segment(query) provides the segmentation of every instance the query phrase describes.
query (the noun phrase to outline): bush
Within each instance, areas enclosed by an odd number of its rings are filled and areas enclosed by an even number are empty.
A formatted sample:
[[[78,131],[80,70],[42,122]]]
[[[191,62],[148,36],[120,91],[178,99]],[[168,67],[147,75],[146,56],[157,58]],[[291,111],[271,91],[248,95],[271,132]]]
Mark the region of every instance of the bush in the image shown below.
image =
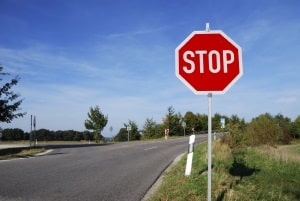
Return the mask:
[[[261,115],[251,121],[251,122],[248,126],[246,132],[246,143],[251,146],[255,146],[263,144],[274,146],[277,144],[282,142],[284,138],[284,134],[283,131],[279,125],[270,114],[266,113],[266,114]]]
[[[228,144],[229,147],[233,150],[237,150],[244,146],[245,142],[245,136],[242,131],[239,124],[237,123],[235,124],[233,124],[229,125],[229,134],[224,135],[221,139],[221,142],[224,143]]]

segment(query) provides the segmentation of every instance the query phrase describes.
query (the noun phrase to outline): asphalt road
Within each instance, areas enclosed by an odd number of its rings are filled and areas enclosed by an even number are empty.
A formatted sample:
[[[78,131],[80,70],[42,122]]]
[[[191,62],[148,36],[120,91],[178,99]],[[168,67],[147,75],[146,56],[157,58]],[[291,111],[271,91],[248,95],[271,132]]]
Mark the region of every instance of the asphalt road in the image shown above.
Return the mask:
[[[3,201],[111,201],[140,201],[159,176],[178,155],[187,151],[188,147],[188,137],[179,139],[157,142],[135,142],[101,145],[66,145],[51,147],[54,150],[46,155],[30,158],[5,161],[0,161],[0,200]],[[205,139],[196,139],[197,142]]]

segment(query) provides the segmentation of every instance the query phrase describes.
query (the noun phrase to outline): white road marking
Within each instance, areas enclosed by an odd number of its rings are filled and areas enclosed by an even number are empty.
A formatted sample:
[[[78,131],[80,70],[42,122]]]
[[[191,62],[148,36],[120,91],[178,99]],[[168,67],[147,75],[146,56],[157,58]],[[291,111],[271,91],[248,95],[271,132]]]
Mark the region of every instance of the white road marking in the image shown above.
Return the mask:
[[[144,149],[145,151],[155,149],[158,147],[156,146],[155,146],[148,148]]]

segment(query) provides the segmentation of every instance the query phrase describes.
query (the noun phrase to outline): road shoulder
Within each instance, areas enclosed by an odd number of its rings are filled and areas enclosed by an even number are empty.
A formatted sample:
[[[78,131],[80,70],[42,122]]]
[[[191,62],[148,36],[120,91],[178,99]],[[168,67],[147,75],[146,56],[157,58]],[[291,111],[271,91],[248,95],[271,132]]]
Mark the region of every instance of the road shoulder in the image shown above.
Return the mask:
[[[183,154],[178,155],[170,164],[162,173],[154,183],[149,189],[141,201],[145,201],[149,200],[149,199],[159,188],[164,178],[165,173],[169,172],[173,167],[174,166],[182,159],[185,154],[186,153],[181,153]]]

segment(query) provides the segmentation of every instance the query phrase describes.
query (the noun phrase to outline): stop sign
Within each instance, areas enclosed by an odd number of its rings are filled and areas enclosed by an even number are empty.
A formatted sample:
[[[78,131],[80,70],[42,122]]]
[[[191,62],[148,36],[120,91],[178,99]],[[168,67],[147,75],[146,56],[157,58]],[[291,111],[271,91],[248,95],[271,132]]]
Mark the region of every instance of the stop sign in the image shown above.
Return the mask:
[[[237,44],[224,33],[221,31],[194,31],[175,49],[175,71],[177,77],[189,88],[196,94],[209,94],[207,93],[221,94],[225,93],[243,74],[242,59],[242,52],[241,47]]]

